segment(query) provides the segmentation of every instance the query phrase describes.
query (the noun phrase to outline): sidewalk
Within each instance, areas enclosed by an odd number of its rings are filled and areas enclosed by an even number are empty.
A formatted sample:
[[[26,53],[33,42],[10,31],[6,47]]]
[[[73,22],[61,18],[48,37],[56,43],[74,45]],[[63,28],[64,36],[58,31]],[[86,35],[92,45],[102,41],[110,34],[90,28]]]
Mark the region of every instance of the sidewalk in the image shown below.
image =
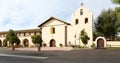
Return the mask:
[[[42,46],[41,51],[71,51],[72,49],[72,47],[43,47]],[[20,50],[29,51],[37,51],[37,48],[16,48],[16,50]]]

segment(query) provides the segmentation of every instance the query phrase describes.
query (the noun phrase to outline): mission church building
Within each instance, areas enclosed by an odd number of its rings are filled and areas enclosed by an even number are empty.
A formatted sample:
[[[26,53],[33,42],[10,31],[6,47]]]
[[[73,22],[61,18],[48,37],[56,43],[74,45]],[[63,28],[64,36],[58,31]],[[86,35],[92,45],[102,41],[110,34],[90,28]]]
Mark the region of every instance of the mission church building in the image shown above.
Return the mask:
[[[92,29],[93,19],[92,21],[93,15],[92,17],[92,12],[86,8],[82,6],[80,8],[75,11],[76,12],[72,14],[72,19],[71,23],[68,23],[62,20],[58,19],[54,17],[52,17],[48,19],[37,27],[39,27],[39,29],[22,30],[18,30],[16,31],[15,29],[15,32],[19,38],[21,42],[20,41],[20,45],[24,46],[25,47],[30,47],[35,45],[32,43],[32,39],[31,36],[38,34],[40,34],[43,40],[43,46],[46,47],[65,47],[73,45],[77,45],[84,46],[84,45],[80,39],[78,38],[80,38],[80,34],[81,30],[83,30],[84,29],[90,39],[88,42],[87,46],[89,47],[93,44],[93,40],[92,40],[93,38],[92,33],[93,35],[92,31],[93,33]],[[0,39],[2,43],[1,45],[4,46],[7,44],[7,41],[5,41],[5,36],[3,36],[7,34],[7,30],[6,32],[0,32]],[[26,35],[27,33],[27,37]]]
[[[92,12],[86,8],[82,6],[80,8],[75,11],[76,12],[72,14],[72,19],[71,23],[68,23],[62,20],[58,19],[54,17],[52,17],[47,20],[38,26],[38,28],[39,26],[42,32],[41,35],[43,40],[43,44],[46,44],[46,46],[51,47],[57,47],[64,46],[77,45],[84,46],[84,45],[80,39],[78,38],[80,38],[80,34],[81,30],[83,30],[84,29],[90,39],[88,42],[87,46],[90,47],[91,44],[92,46],[93,42],[93,38],[92,33],[93,35],[92,31],[93,33],[92,29],[93,19],[92,19],[93,17]]]

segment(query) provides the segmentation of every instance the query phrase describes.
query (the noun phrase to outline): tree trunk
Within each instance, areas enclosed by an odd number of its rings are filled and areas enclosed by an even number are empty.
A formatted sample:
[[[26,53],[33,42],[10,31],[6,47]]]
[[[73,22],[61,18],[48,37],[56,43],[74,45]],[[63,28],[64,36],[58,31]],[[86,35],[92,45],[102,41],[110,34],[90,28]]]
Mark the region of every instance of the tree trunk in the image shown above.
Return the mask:
[[[84,48],[87,48],[87,44],[86,43]]]
[[[38,43],[37,49],[38,47],[38,51],[41,51],[41,47]]]
[[[41,51],[41,47],[38,46],[38,51]]]
[[[12,44],[12,50],[15,50],[14,44]]]

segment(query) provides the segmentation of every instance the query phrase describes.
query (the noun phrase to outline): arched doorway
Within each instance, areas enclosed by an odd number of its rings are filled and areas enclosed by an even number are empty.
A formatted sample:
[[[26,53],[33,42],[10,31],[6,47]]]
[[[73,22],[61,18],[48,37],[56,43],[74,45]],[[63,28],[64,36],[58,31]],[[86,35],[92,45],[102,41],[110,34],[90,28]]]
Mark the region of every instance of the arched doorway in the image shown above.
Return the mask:
[[[97,48],[104,48],[104,40],[101,38],[97,40]]]
[[[106,39],[103,37],[98,37],[95,41],[97,48],[105,48],[107,43]]]
[[[2,41],[0,39],[0,48],[2,45]]]
[[[51,39],[50,42],[50,47],[56,47],[56,41],[53,39]]]
[[[28,39],[24,39],[23,42],[24,47],[29,47],[29,40]]]
[[[7,41],[7,39],[4,39],[3,42],[3,46],[6,47],[8,46]]]

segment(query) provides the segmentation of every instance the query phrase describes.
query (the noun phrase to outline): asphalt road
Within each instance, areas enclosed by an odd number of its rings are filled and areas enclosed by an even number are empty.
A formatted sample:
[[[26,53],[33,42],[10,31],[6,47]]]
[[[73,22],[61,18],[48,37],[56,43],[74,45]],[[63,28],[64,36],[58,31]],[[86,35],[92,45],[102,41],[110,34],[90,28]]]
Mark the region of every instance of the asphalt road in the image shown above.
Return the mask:
[[[66,51],[45,51],[39,52],[23,51],[12,51],[4,48],[0,48],[0,63],[120,63],[120,50],[114,50],[98,49],[86,49],[82,50]]]

